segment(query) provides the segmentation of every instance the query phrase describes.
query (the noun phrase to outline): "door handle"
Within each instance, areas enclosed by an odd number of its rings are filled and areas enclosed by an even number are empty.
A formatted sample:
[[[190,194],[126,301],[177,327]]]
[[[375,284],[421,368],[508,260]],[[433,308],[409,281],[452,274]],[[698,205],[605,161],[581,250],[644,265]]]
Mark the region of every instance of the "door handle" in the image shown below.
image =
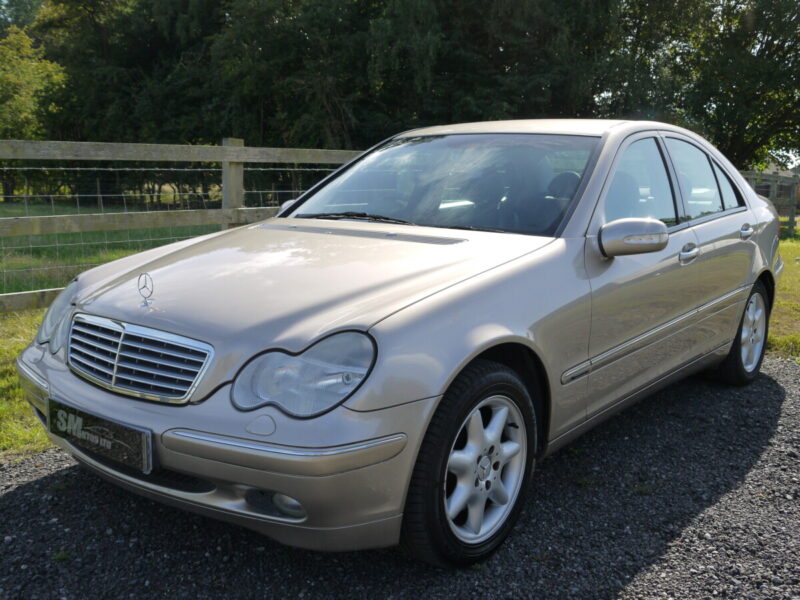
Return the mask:
[[[680,264],[687,264],[697,258],[700,252],[700,248],[694,243],[689,243],[684,246],[681,250],[678,256]]]
[[[741,227],[740,231],[740,235],[741,239],[746,240],[750,238],[754,233],[754,228],[750,224],[746,223]]]

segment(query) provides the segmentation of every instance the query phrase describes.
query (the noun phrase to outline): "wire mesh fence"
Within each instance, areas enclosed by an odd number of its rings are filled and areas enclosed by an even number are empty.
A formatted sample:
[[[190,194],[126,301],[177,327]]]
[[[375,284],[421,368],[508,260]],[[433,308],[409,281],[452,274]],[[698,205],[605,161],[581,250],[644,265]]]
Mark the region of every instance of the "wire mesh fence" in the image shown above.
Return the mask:
[[[783,236],[787,238],[793,238],[797,230],[797,216],[800,211],[800,176],[791,172],[777,173],[765,173],[749,171],[741,173],[757,193],[770,199],[773,203],[781,219],[783,227]]]
[[[798,197],[797,184],[789,182],[777,182],[772,199],[778,211],[781,216],[789,216],[792,206],[796,207],[799,201]],[[754,188],[758,194],[769,198],[771,185],[769,181],[756,181]]]
[[[138,212],[198,210],[219,210],[223,204],[222,167],[218,164],[173,163],[166,165],[114,163],[8,161],[0,161],[0,218],[86,215]],[[134,229],[0,237],[0,293],[7,293],[61,287],[83,270],[136,252],[218,230],[220,225],[178,226],[171,225]],[[286,201],[296,197],[334,169],[329,165],[312,165],[261,164],[244,168],[244,207],[275,207]]]

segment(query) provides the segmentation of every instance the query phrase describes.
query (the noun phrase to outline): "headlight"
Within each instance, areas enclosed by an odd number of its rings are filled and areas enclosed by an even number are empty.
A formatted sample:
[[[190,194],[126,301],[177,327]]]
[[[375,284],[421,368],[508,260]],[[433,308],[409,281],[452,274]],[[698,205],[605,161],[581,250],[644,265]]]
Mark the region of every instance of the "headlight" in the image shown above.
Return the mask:
[[[372,365],[375,355],[375,347],[370,337],[363,333],[348,331],[327,337],[297,356],[278,351],[267,352],[252,359],[237,376],[232,389],[232,402],[240,410],[250,410],[269,404],[274,404],[289,414],[300,417],[309,417],[322,413],[347,399],[360,385],[366,377]]]
[[[73,281],[61,292],[51,304],[43,320],[36,337],[37,343],[42,344],[46,342],[50,342],[50,351],[57,352],[63,343],[67,327],[62,323],[70,308],[70,304],[74,298],[77,290],[77,281]]]

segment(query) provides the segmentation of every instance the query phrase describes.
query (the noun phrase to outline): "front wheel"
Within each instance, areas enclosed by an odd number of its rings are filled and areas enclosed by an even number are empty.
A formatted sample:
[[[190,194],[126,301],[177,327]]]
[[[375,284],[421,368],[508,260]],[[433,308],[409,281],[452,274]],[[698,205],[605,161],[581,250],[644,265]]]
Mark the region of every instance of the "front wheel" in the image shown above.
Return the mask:
[[[757,375],[764,357],[768,333],[769,315],[769,305],[767,292],[765,287],[760,281],[755,283],[748,298],[736,337],[728,355],[718,368],[717,372],[722,381],[739,386],[746,385],[753,381]]]
[[[422,444],[412,477],[405,509],[401,544],[411,555],[438,566],[465,566],[485,559],[500,545],[510,532],[519,515],[530,477],[536,445],[536,415],[526,387],[514,371],[503,365],[489,361],[479,360],[466,368],[448,389],[435,413]]]

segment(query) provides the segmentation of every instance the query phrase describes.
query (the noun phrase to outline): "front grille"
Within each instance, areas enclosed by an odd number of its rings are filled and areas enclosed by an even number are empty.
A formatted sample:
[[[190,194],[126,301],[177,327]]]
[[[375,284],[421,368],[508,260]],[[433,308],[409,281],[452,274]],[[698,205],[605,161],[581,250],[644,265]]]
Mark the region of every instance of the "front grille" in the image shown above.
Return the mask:
[[[74,317],[70,333],[68,350],[70,366],[74,372],[111,390],[138,397],[165,402],[178,403],[186,401],[212,357],[212,347],[198,341],[168,333],[95,316],[78,314]]]

